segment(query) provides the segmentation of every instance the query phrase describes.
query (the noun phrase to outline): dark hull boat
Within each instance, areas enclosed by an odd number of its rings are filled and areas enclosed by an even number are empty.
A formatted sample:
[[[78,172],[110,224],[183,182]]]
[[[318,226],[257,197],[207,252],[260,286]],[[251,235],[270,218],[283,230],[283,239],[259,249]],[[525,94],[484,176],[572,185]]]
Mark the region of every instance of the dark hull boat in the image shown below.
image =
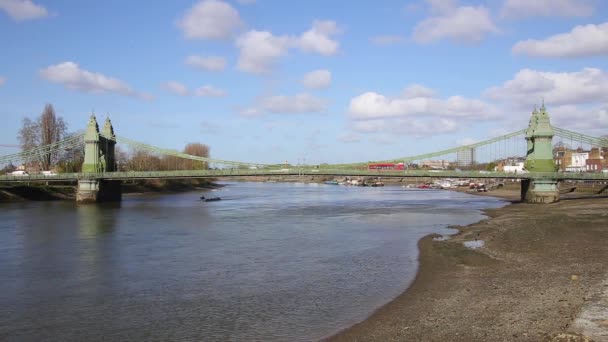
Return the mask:
[[[222,199],[219,197],[205,198],[205,196],[201,196],[200,199],[206,202],[219,201]]]

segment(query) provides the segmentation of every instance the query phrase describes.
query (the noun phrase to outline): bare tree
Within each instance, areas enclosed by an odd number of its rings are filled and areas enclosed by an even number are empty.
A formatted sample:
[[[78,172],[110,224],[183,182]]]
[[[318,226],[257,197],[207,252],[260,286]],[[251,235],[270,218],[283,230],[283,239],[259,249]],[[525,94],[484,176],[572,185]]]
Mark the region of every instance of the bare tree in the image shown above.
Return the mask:
[[[161,164],[161,170],[165,171],[172,170],[178,170],[183,169],[183,164],[184,160],[180,158],[174,156],[168,155],[166,155],[162,157]]]
[[[159,157],[154,155],[147,151],[138,149],[132,152],[129,162],[127,163],[129,171],[156,171],[160,170],[161,166],[161,161]]]
[[[184,153],[195,156],[202,157],[209,157],[209,146],[199,143],[188,143],[184,149]],[[188,169],[206,169],[208,165],[206,162],[199,161],[187,160],[185,168]]]
[[[57,142],[61,140],[66,136],[67,126],[63,118],[56,116],[54,108],[51,104],[47,104],[39,118],[35,121],[25,117],[23,121],[22,127],[19,132],[19,139],[23,150],[27,150],[32,148],[46,146]],[[49,150],[45,150],[35,159],[28,162],[39,162],[42,170],[48,170],[59,161],[62,153]]]
[[[116,146],[115,149],[115,158],[117,166],[117,171],[123,171],[128,167],[129,159],[128,153],[124,151],[119,147],[121,146]]]

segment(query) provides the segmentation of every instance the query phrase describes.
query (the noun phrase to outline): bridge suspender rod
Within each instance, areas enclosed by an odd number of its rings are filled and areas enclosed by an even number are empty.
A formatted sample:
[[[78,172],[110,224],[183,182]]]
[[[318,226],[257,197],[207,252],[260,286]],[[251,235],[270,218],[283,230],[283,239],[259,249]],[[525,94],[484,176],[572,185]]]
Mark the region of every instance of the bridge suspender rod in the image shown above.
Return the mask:
[[[146,144],[131,140],[123,137],[117,136],[116,139],[119,142],[124,143],[130,146],[143,149],[149,151],[177,157],[180,158],[219,164],[239,166],[243,165],[254,166],[271,166],[270,164],[252,163],[231,161],[215,159],[204,157],[195,156],[176,151],[177,150],[164,149],[156,147]]]
[[[44,156],[49,154],[54,153],[65,150],[76,148],[82,146],[82,143],[78,142],[79,143],[68,144],[62,145],[61,148],[56,148],[44,151],[37,151],[36,153],[18,154],[0,157],[0,165],[8,162],[19,161],[26,161]]]
[[[594,137],[587,135],[578,133],[560,128],[556,127],[553,127],[555,134],[563,138],[577,141],[582,142],[599,147],[604,147],[608,148],[608,138],[600,138]]]
[[[515,132],[491,139],[473,144],[465,145],[454,148],[444,150],[430,153],[423,154],[407,157],[397,158],[388,160],[374,161],[370,163],[390,163],[409,162],[417,160],[423,160],[429,158],[456,153],[460,151],[486,146],[499,141],[517,136],[525,133],[525,130],[520,130]],[[366,165],[367,162],[363,163],[354,163],[335,165],[341,167],[348,167]]]
[[[72,148],[76,146],[81,145],[83,142],[82,137],[83,139],[84,134],[80,134],[73,136],[55,143],[46,145],[40,146],[17,153],[0,157],[0,163],[13,160],[19,160],[47,154],[52,153],[68,148]]]

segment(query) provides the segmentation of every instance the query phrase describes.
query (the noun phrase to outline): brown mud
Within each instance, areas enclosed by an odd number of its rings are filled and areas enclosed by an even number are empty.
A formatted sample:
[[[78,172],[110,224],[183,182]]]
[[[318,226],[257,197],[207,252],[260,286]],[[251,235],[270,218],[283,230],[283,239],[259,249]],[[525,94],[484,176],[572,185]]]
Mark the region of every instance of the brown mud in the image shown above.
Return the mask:
[[[578,198],[574,195],[554,204],[542,205],[516,203],[503,208],[487,210],[488,219],[465,227],[456,227],[461,231],[446,241],[435,241],[431,235],[419,241],[419,271],[414,281],[406,291],[363,321],[326,340],[331,341],[581,341],[590,341],[573,326],[573,322],[584,306],[590,303],[592,295],[602,289],[602,283],[608,276],[608,197]],[[515,201],[518,193],[512,190],[498,191],[482,195],[499,196]],[[465,248],[463,242],[482,240],[485,246],[477,249]]]

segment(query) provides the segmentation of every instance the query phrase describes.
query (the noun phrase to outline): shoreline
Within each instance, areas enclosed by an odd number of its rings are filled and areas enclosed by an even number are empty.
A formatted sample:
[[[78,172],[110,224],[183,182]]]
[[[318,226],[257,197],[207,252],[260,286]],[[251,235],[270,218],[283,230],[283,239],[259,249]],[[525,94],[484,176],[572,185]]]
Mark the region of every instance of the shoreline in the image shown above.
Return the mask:
[[[34,185],[21,185],[0,187],[0,203],[5,203],[31,201],[74,201],[76,196],[76,191],[77,185],[71,184],[48,185],[40,184]],[[213,181],[197,181],[190,180],[186,181],[141,182],[122,183],[122,196],[150,194],[171,194],[191,191],[206,190],[222,188],[224,185],[216,183]]]
[[[497,197],[511,203],[502,208],[482,210],[487,218],[467,226],[451,226],[459,231],[444,241],[433,241],[437,234],[428,235],[419,240],[418,270],[414,280],[400,295],[374,311],[364,320],[323,339],[327,342],[350,341],[590,341],[581,334],[584,329],[574,323],[582,308],[592,302],[592,295],[602,289],[602,283],[608,276],[608,266],[600,261],[608,259],[608,249],[603,242],[608,236],[608,216],[604,213],[608,203],[607,197],[585,198],[570,196],[555,204],[541,205],[519,203],[519,192],[511,190],[476,193],[476,195]],[[478,249],[466,248],[463,242],[481,240],[486,244]],[[597,323],[602,328],[608,331],[608,320]]]

